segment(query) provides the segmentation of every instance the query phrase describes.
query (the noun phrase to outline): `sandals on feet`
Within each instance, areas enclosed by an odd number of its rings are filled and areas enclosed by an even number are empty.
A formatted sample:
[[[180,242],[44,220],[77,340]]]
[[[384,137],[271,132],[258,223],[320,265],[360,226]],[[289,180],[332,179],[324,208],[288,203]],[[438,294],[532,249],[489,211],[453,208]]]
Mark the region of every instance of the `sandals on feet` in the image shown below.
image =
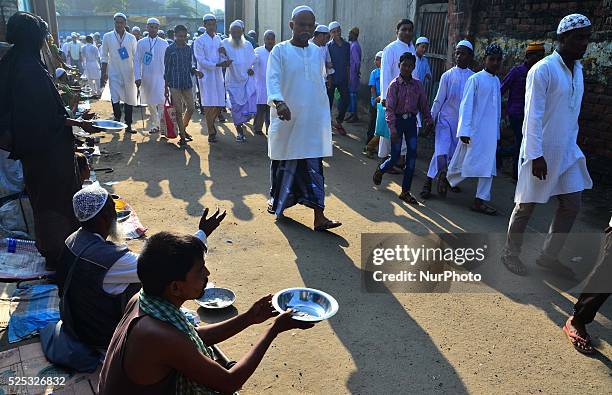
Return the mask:
[[[335,228],[336,228],[342,225],[342,223],[337,221],[329,220],[326,221],[326,222],[320,225],[314,227],[314,231],[320,232]]]
[[[574,271],[570,268],[564,265],[558,260],[552,260],[541,257],[536,260],[536,264],[541,267],[551,271],[560,276],[570,279],[574,279],[575,275]]]
[[[568,339],[575,349],[579,352],[586,355],[591,355],[595,354],[595,350],[591,344],[591,340],[590,335],[586,334],[585,338],[579,336],[575,329],[571,329],[568,327],[568,323],[571,319],[571,316],[563,327],[563,331],[566,335]]]
[[[521,276],[525,276],[527,273],[527,269],[520,259],[518,257],[510,256],[502,256],[501,261],[504,266],[511,272],[517,275]]]
[[[417,205],[418,203],[418,201],[409,193],[411,192],[403,192],[399,195],[399,199],[405,202],[410,204]]]
[[[442,197],[446,197],[449,186],[450,186],[448,181],[446,177],[447,173],[446,171],[443,171],[438,174],[437,185],[437,191],[438,195]]]
[[[490,206],[489,206],[483,202],[478,206],[475,205],[471,206],[471,210],[480,213],[487,215],[493,216],[497,214],[497,210]]]
[[[424,185],[423,184],[423,188],[420,194],[421,198],[425,199],[429,199],[432,195],[431,193],[432,187],[432,180],[428,178]]]

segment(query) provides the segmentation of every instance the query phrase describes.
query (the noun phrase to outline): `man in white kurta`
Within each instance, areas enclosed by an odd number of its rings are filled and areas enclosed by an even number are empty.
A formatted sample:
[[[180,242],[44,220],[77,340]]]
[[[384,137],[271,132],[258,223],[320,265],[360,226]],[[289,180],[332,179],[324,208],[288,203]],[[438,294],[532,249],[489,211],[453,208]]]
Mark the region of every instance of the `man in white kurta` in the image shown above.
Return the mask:
[[[437,192],[444,197],[447,187],[446,172],[450,161],[455,151],[458,142],[457,133],[459,118],[459,110],[467,80],[475,73],[469,67],[473,59],[473,46],[468,40],[462,40],[457,44],[455,52],[455,60],[457,65],[443,73],[441,77],[438,90],[431,109],[431,116],[436,121],[435,134],[435,150],[431,160],[421,197],[425,199],[430,198],[433,181],[439,174]],[[458,191],[456,186],[453,191]]]
[[[100,95],[100,80],[101,76],[100,59],[98,48],[94,45],[92,36],[87,36],[86,40],[87,44],[83,46],[81,50],[85,73],[87,78],[88,83],[92,89],[93,94],[97,96]]]
[[[225,107],[225,89],[222,68],[230,65],[231,61],[226,59],[220,52],[221,44],[221,39],[216,33],[216,17],[212,14],[207,14],[203,16],[204,22],[205,33],[200,35],[193,43],[193,49],[197,64],[197,68],[203,73],[203,77],[199,81],[199,86],[201,97],[201,103],[203,108],[207,126],[209,142],[215,142],[217,132],[215,128],[214,123],[222,107]]]
[[[314,230],[321,231],[341,226],[339,222],[330,220],[324,216],[324,201],[325,197],[323,167],[323,157],[332,157],[331,117],[325,83],[326,74],[325,65],[318,47],[308,42],[314,31],[315,18],[312,9],[306,6],[300,6],[293,10],[290,25],[292,32],[291,40],[279,43],[272,50],[268,61],[267,78],[268,104],[272,107],[270,128],[268,138],[268,151],[271,162],[271,198],[268,203],[268,211],[280,218],[285,209],[296,204],[302,204],[314,210]]]
[[[148,36],[143,38],[138,41],[136,54],[134,64],[135,82],[140,91],[140,103],[147,105],[151,116],[151,126],[150,133],[155,133],[159,131],[161,114],[163,113],[163,107],[165,100],[165,85],[164,76],[165,68],[164,64],[165,52],[168,46],[168,42],[158,37],[157,32],[159,28],[159,21],[155,18],[148,18],[147,25]]]
[[[122,113],[121,106],[121,102],[124,102],[125,118],[125,122],[127,126],[126,132],[135,133],[131,128],[132,120],[133,108],[137,103],[137,88],[135,84],[134,71],[134,59],[136,55],[137,42],[135,37],[130,33],[126,31],[127,17],[123,14],[119,13],[114,15],[115,29],[105,34],[103,38],[100,57],[102,64],[102,81],[104,82],[108,79],[113,109],[114,119],[120,121]]]
[[[266,130],[269,130],[270,120],[270,108],[267,103],[268,98],[266,84],[266,74],[268,61],[270,52],[275,44],[275,32],[268,30],[263,34],[264,44],[265,45],[255,48],[255,60],[253,65],[253,69],[255,72],[257,113],[256,113],[253,126],[255,133],[260,135],[263,134],[263,125],[266,124]]]
[[[386,46],[383,50],[383,55],[381,59],[381,76],[380,80],[381,88],[381,100],[384,107],[387,91],[392,80],[399,76],[399,60],[402,54],[409,52],[416,56],[416,50],[414,44],[412,43],[414,28],[413,22],[407,19],[402,19],[396,26],[397,39]],[[391,153],[391,145],[389,137],[381,136],[379,143],[379,152],[378,154],[380,158],[385,158]],[[405,139],[402,143],[401,156],[405,155],[407,151]],[[384,111],[378,111],[377,118],[382,116],[383,122],[379,124],[386,124]],[[413,78],[418,79],[416,73],[416,69],[412,72]]]
[[[591,22],[584,15],[572,14],[562,19],[558,27],[559,45],[558,49],[533,66],[528,73],[526,85],[525,112],[518,178],[515,196],[515,206],[510,219],[506,245],[502,257],[502,263],[515,274],[524,275],[527,270],[519,258],[524,233],[536,203],[546,203],[553,195],[558,198],[559,204],[544,244],[542,252],[536,263],[567,277],[573,277],[573,271],[559,262],[558,257],[580,209],[582,191],[593,186],[587,169],[585,157],[577,144],[579,126],[578,121],[584,89],[581,59],[586,51],[591,31]]]
[[[80,73],[84,72],[83,66],[81,60],[81,49],[83,45],[79,40],[79,35],[76,33],[72,33],[71,37],[71,41],[68,43],[66,56],[68,61],[68,64],[74,67],[77,67]]]
[[[236,142],[246,142],[243,126],[256,112],[256,85],[253,67],[255,60],[255,54],[252,44],[244,38],[244,32],[242,25],[239,21],[234,21],[230,26],[230,37],[222,41],[222,46],[228,59],[232,61],[231,65],[226,69],[225,78],[225,84],[231,106],[232,117],[237,133]]]
[[[489,215],[495,215],[497,211],[483,202],[491,200],[491,190],[493,178],[496,174],[496,160],[497,142],[500,137],[501,103],[500,82],[496,74],[500,70],[502,59],[502,49],[496,44],[490,44],[485,51],[485,69],[469,77],[465,85],[463,98],[460,105],[457,137],[461,140],[458,144],[449,166],[447,177],[449,184],[454,187],[466,178],[478,178],[477,193],[471,210]]]

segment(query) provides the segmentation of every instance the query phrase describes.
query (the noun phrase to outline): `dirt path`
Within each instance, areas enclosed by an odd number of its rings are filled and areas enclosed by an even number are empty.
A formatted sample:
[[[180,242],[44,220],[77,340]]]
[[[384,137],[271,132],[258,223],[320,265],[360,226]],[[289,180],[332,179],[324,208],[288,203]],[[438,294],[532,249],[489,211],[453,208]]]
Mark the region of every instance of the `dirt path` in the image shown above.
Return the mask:
[[[284,333],[277,339],[253,377],[247,382],[242,393],[500,393],[612,393],[610,332],[612,312],[609,302],[590,329],[604,354],[595,359],[581,356],[572,349],[560,329],[576,298],[554,291],[550,295],[458,294],[369,294],[362,291],[359,266],[361,233],[368,232],[407,232],[421,234],[431,231],[505,232],[514,186],[504,177],[495,178],[493,195],[502,215],[490,218],[473,214],[466,208],[476,186],[469,184],[461,195],[447,201],[432,200],[417,208],[397,201],[399,176],[386,178],[381,188],[373,188],[370,177],[376,163],[360,155],[363,124],[351,129],[357,134],[335,139],[334,157],[326,161],[327,215],[345,223],[335,234],[312,233],[312,212],[299,206],[285,212],[292,219],[278,223],[265,210],[269,181],[266,137],[247,134],[247,144],[235,143],[232,123],[221,124],[219,142],[210,149],[197,118],[188,131],[196,138],[185,151],[142,131],[135,135],[107,135],[100,146],[111,155],[100,158],[99,167],[114,167],[115,173],[99,175],[100,181],[118,181],[113,190],[129,201],[151,234],[163,230],[194,232],[203,207],[228,209],[228,219],[210,239],[211,250],[206,261],[214,283],[234,289],[237,295],[236,310],[242,312],[258,297],[287,287],[304,285],[325,290],[336,297],[341,308],[337,316],[306,332]],[[221,346],[236,360],[254,343],[264,327],[253,327]],[[601,211],[598,218],[580,218],[575,229],[582,232],[600,232],[608,219]],[[552,207],[539,208],[531,225],[534,230],[545,231]],[[419,192],[423,181],[424,162],[420,162],[412,191]],[[93,107],[101,116],[109,116],[110,104],[97,102]],[[202,315],[206,321],[217,321],[235,313],[235,309],[223,315]],[[142,240],[130,244],[135,251],[142,247]],[[140,120],[140,110],[135,110],[135,118]],[[518,281],[509,274],[508,281]]]

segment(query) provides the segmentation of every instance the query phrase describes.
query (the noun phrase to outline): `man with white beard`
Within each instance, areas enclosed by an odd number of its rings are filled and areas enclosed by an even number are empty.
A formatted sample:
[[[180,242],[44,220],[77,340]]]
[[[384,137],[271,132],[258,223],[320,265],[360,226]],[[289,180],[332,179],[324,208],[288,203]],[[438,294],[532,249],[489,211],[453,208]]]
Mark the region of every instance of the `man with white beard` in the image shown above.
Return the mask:
[[[159,20],[155,18],[148,18],[147,25],[148,36],[139,40],[134,61],[135,84],[140,90],[140,95],[141,103],[148,105],[149,112],[151,116],[151,126],[150,133],[155,133],[159,131],[160,123],[160,117],[163,111],[163,107],[165,100],[165,83],[164,79],[165,65],[164,66],[165,53],[168,46],[168,42],[158,37],[158,31],[160,24]]]
[[[231,105],[232,118],[237,131],[236,142],[246,142],[243,128],[243,124],[256,114],[257,110],[256,84],[254,74],[253,65],[255,61],[255,53],[252,44],[245,40],[243,27],[240,21],[234,21],[230,26],[230,37],[222,41],[222,51],[232,62],[226,70],[225,78],[226,86]]]

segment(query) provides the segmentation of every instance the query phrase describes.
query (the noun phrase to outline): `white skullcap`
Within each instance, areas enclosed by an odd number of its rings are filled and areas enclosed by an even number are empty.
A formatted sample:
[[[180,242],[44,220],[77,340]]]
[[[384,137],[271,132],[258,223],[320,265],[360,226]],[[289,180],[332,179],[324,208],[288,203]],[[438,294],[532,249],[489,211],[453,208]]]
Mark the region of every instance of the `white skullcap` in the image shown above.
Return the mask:
[[[199,27],[197,31],[199,32],[197,33],[205,33],[206,31],[207,30],[203,27]]]
[[[426,37],[422,36],[416,40],[416,45],[423,44],[423,43],[428,44],[429,44],[429,40]]]
[[[234,20],[230,25],[230,30],[235,27],[238,27],[244,30],[243,26],[242,21],[238,20]]]
[[[76,32],[72,32],[71,35],[71,37],[78,37],[78,34]]]
[[[463,46],[468,48],[473,51],[473,46],[471,42],[467,40],[462,40],[460,41],[459,41],[456,47]]]
[[[572,14],[564,17],[560,22],[557,29],[557,34],[559,35],[566,32],[571,30],[583,28],[591,26],[591,22],[586,16],[579,14]]]
[[[269,29],[264,32],[263,36],[264,40],[268,35],[274,35],[275,37],[275,33],[271,30]]]
[[[125,14],[121,13],[117,12],[119,13],[114,14],[113,19],[116,19],[118,17],[122,17],[127,23],[127,18]]]
[[[100,212],[107,202],[109,194],[106,190],[98,185],[90,185],[80,190],[74,195],[72,200],[74,213],[79,222],[85,222],[95,217]]]
[[[315,29],[315,32],[322,33],[329,33],[329,29],[327,25],[321,24],[322,25],[318,25]]]
[[[375,56],[375,58],[382,58],[383,54],[383,51],[378,51]]]
[[[330,23],[328,27],[330,31],[337,28],[341,27],[340,23],[336,21],[334,21]]]
[[[314,12],[311,7],[310,7],[306,5],[302,5],[293,9],[291,16],[292,19],[297,15],[300,13],[305,12],[311,12],[314,16]]]
[[[136,31],[140,32],[141,31],[140,27],[136,26],[135,26],[132,28],[132,32]]]
[[[96,32],[92,35],[96,36],[100,36],[100,33],[98,32]]]
[[[158,34],[165,34],[164,30],[160,29],[158,30]]]
[[[57,68],[55,71],[55,75],[56,79],[67,73],[66,72],[65,69],[61,68]]]
[[[250,30],[248,33],[248,35],[254,35],[257,33],[253,30]]]
[[[160,25],[160,21],[156,18],[150,18],[147,20],[147,24],[155,24],[159,26]]]
[[[203,16],[203,21],[213,20],[217,20],[216,19],[215,15],[211,13],[208,13]]]

